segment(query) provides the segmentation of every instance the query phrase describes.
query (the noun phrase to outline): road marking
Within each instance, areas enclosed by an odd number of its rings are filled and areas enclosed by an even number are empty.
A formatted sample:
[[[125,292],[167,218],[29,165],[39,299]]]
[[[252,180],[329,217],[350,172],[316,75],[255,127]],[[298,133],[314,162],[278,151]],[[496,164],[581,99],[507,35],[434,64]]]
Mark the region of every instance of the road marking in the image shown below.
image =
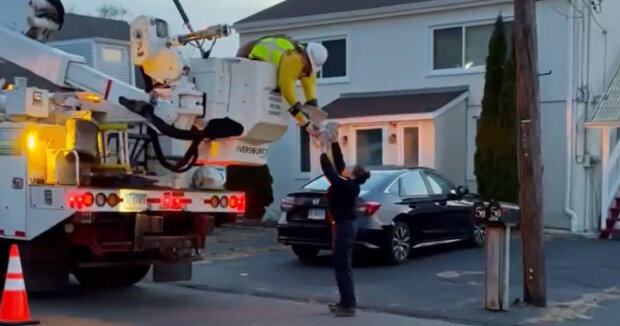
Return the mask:
[[[620,289],[617,287],[611,287],[600,292],[585,294],[579,299],[573,301],[563,302],[558,302],[550,303],[548,308],[543,309],[543,314],[539,317],[526,320],[525,323],[530,324],[555,323],[576,319],[587,320],[592,319],[592,316],[588,315],[588,311],[594,308],[600,308],[600,302],[616,300],[620,299]]]

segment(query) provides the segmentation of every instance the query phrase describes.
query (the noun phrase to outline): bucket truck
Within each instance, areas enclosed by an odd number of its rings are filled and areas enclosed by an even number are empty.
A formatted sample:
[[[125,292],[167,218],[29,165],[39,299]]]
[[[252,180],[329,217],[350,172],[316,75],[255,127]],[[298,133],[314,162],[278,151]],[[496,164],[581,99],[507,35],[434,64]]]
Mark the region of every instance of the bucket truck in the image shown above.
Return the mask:
[[[272,64],[238,58],[185,58],[178,49],[188,43],[225,37],[232,31],[228,25],[218,25],[183,35],[171,35],[166,21],[141,15],[131,25],[132,57],[148,81],[147,90],[139,89],[87,66],[84,58],[66,53],[33,39],[33,35],[46,36],[45,30],[32,26],[49,26],[55,0],[13,0],[4,3],[0,16],[0,59],[20,66],[58,86],[62,91],[56,92],[29,86],[26,78],[15,78],[10,87],[0,85],[0,165],[4,170],[0,175],[0,277],[4,277],[10,243],[20,243],[28,291],[46,291],[67,284],[70,272],[83,284],[91,286],[129,286],[143,279],[151,268],[156,283],[191,279],[191,263],[202,258],[209,216],[218,213],[244,213],[245,194],[221,189],[222,177],[206,165],[265,165],[269,145],[282,137],[287,130],[288,116],[280,95],[276,93],[276,69]],[[140,141],[151,144],[157,160],[156,174],[137,171],[130,160]],[[161,147],[160,138],[171,146]],[[137,127],[147,133],[136,135]]]

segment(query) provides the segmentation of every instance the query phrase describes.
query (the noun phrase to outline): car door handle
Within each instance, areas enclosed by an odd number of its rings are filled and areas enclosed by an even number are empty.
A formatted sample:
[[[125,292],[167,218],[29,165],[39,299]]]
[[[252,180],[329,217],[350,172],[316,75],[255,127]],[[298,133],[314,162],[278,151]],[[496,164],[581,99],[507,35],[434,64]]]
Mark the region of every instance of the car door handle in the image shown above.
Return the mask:
[[[444,201],[438,201],[434,203],[436,204],[434,205],[441,206],[446,206],[446,202]]]

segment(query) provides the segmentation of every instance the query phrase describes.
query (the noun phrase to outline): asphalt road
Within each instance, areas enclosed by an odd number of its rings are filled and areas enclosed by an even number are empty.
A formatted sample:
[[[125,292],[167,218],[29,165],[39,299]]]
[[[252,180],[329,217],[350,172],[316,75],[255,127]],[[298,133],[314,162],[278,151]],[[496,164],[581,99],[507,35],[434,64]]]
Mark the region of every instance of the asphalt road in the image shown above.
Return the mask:
[[[371,257],[361,257],[356,264],[355,276],[360,307],[367,310],[478,325],[512,325],[529,323],[540,324],[550,322],[571,325],[618,325],[616,314],[620,309],[620,260],[615,258],[620,250],[620,242],[555,237],[546,241],[547,288],[549,304],[546,309],[537,309],[517,304],[507,313],[488,312],[483,309],[483,249],[469,249],[456,245],[417,251],[413,260],[401,266],[386,266]],[[301,302],[330,302],[337,296],[329,253],[308,264],[300,263],[287,247],[277,245],[274,230],[251,230],[245,244],[238,238],[237,246],[226,249],[226,243],[212,243],[209,260],[196,266],[193,281],[181,285],[188,288],[227,293],[249,294],[261,297],[286,299]],[[511,249],[511,299],[519,303],[522,293],[521,256],[518,236],[514,236]]]
[[[147,325],[266,325],[327,325],[411,325],[434,326],[483,325],[580,325],[618,326],[617,313],[620,309],[620,261],[616,258],[620,248],[620,242],[576,239],[553,239],[546,242],[547,273],[549,305],[544,310],[514,304],[509,312],[493,313],[482,309],[483,281],[483,255],[481,249],[467,249],[457,245],[419,251],[411,261],[401,266],[386,266],[372,257],[357,257],[355,274],[360,310],[359,317],[352,319],[333,318],[326,311],[325,303],[333,301],[337,296],[329,253],[308,264],[301,264],[288,248],[276,243],[274,230],[258,228],[221,229],[209,238],[207,260],[195,265],[193,281],[159,286],[147,281],[133,288],[112,292],[87,292],[76,285],[65,293],[31,296],[31,309],[34,317],[42,319],[44,325],[88,326]],[[512,258],[511,299],[519,299],[521,294],[520,255],[519,240],[514,238],[511,254]]]
[[[428,326],[460,326],[452,323],[417,319],[401,316],[367,312],[360,312],[356,318],[336,318],[331,316],[324,305],[304,303],[248,296],[199,291],[166,285],[156,285],[145,283],[136,287],[121,291],[92,293],[83,291],[77,286],[67,293],[31,297],[31,313],[45,326],[166,326],[174,325],[183,326],[243,326],[247,325],[258,326],[313,326],[317,325],[334,326],[345,326],[349,325],[362,326],[380,325],[401,326],[421,325]]]

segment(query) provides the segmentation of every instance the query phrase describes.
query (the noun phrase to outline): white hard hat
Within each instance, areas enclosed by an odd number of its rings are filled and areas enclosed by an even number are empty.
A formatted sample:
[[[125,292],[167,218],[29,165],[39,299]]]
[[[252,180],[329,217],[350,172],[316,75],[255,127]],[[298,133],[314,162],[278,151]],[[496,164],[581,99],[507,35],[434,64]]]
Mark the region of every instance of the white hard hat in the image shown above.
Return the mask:
[[[316,72],[326,61],[328,57],[328,52],[326,48],[322,44],[313,42],[309,42],[306,47],[306,51],[312,67],[313,71]]]

